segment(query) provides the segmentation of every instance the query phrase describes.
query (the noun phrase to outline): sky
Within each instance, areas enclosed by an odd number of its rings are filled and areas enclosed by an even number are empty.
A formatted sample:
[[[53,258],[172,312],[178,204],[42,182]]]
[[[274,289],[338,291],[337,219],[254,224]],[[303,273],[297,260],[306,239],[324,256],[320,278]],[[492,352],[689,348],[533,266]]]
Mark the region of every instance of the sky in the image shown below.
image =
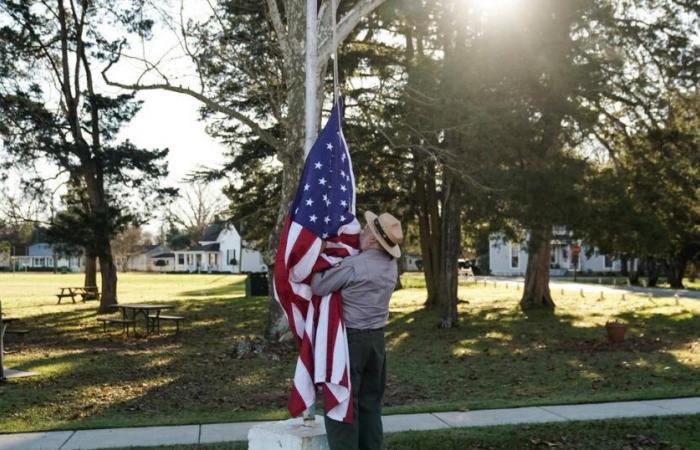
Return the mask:
[[[199,120],[198,109],[201,105],[197,100],[182,94],[156,90],[137,92],[136,97],[144,103],[131,122],[120,131],[117,140],[129,139],[138,147],[149,149],[166,148],[170,150],[167,160],[169,169],[165,185],[186,188],[183,178],[194,170],[204,167],[217,167],[223,163],[226,148],[205,132],[206,123]],[[139,43],[124,53],[145,54],[148,60],[158,60],[165,55],[164,70],[181,77],[195,73],[189,60],[183,58],[176,35],[169,29],[162,26],[155,26],[153,39],[144,43],[143,49]],[[124,59],[109,71],[110,79],[127,84],[133,83],[144,68]],[[211,11],[205,0],[185,0],[184,19],[191,18],[201,20]],[[106,85],[101,76],[102,63],[93,63],[94,81],[97,92],[107,95],[115,95],[130,92]],[[180,0],[159,0],[158,5],[166,14],[179,15]],[[12,196],[17,195],[16,173],[3,188]],[[48,178],[55,174],[55,168],[43,164],[37,169]],[[154,234],[159,229],[160,224],[157,218],[144,228]],[[56,200],[62,191],[60,187],[62,179],[57,179],[51,187],[57,189]],[[58,94],[49,94],[49,103],[57,102]],[[48,85],[50,78],[46,75],[47,92],[52,93],[54,88]],[[107,30],[106,33],[114,32],[114,36],[121,36],[120,30]],[[220,190],[223,182],[215,183],[215,189]],[[190,83],[189,87],[197,87]],[[155,214],[160,217],[161,212]]]

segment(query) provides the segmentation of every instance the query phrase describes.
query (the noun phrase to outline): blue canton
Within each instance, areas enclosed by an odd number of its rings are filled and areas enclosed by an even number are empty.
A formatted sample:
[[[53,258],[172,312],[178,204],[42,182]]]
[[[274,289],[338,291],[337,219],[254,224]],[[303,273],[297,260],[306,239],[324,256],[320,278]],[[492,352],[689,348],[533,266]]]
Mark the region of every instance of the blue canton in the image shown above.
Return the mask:
[[[340,112],[341,105],[337,104],[333,108],[331,115],[309,153],[306,159],[297,193],[290,212],[291,219],[314,232],[319,237],[325,239],[337,236],[339,227],[355,220],[354,210],[354,180],[347,146],[341,131]]]

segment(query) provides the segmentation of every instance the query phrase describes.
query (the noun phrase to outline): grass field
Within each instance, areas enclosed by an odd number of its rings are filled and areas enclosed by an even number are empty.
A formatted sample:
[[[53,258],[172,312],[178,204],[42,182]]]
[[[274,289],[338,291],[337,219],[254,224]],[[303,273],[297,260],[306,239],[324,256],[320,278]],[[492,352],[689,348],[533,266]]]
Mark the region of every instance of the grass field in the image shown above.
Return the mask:
[[[176,304],[176,311],[189,319],[179,337],[168,331],[146,338],[125,337],[116,329],[104,334],[96,321],[96,302],[55,305],[57,287],[81,284],[80,274],[0,274],[0,294],[6,314],[23,319],[22,327],[32,329],[23,346],[8,339],[7,366],[40,372],[38,377],[12,380],[0,386],[0,432],[209,422],[285,418],[288,389],[295,361],[294,349],[284,344],[267,345],[262,352],[237,360],[230,350],[240,338],[259,336],[266,320],[267,298],[245,298],[242,277],[230,275],[183,275],[119,274],[119,302],[164,302]],[[623,303],[621,299],[555,295],[558,308],[553,316],[535,313],[525,317],[517,308],[519,290],[488,287],[460,286],[460,328],[448,330],[437,329],[438,313],[421,308],[425,294],[422,279],[413,275],[404,278],[405,289],[395,293],[387,332],[388,372],[385,413],[450,410],[700,395],[700,301],[628,296]],[[629,341],[614,347],[605,341],[603,325],[608,318],[620,318],[630,322]]]

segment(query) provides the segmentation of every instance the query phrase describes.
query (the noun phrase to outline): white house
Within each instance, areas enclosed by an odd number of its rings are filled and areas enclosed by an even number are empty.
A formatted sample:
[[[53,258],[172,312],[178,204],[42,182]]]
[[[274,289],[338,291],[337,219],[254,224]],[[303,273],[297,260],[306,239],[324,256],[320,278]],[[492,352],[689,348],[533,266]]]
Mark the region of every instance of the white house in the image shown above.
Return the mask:
[[[8,270],[10,267],[10,251],[2,247],[0,247],[0,270]]]
[[[405,254],[401,256],[404,258],[404,270],[408,272],[417,272],[422,270],[422,259],[420,255],[410,254]]]
[[[127,270],[132,271],[150,271],[152,262],[151,260],[154,255],[169,251],[164,245],[143,245],[139,251],[128,256],[126,266]]]
[[[621,261],[610,256],[598,252],[596,248],[588,246],[580,240],[572,240],[567,238],[568,233],[561,227],[555,227],[551,248],[550,275],[555,276],[561,276],[574,271],[599,273],[604,272],[619,272],[621,268]],[[527,247],[527,237],[522,243],[506,241],[502,235],[494,235],[490,237],[489,248],[489,267],[492,275],[503,276],[523,276],[526,271],[528,258]],[[578,257],[574,256],[578,250]]]
[[[11,257],[11,264],[17,270],[46,270],[55,268],[61,270],[61,269],[73,272],[77,272],[84,269],[84,262],[81,256],[73,255],[55,250],[52,244],[42,242],[33,244],[28,247],[25,255],[15,255]]]
[[[267,268],[260,252],[246,247],[235,227],[229,223],[216,223],[208,226],[197,246],[188,249],[178,250],[171,250],[164,246],[154,246],[144,247],[143,251],[130,257],[127,269],[135,271],[204,273],[215,272],[237,273],[256,272],[266,272]]]
[[[244,243],[234,225],[229,223],[216,223],[209,226],[203,234],[198,246],[190,249],[173,251],[173,270],[180,272],[226,272],[231,273],[266,272],[267,268],[259,251],[246,248]]]

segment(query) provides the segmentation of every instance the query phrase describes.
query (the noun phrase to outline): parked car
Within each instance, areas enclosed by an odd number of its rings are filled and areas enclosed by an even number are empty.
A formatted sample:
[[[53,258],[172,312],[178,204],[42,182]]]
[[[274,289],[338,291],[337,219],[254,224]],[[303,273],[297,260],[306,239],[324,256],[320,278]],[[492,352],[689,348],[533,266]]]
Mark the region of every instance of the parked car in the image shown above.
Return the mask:
[[[469,276],[479,275],[481,272],[476,264],[476,259],[467,259],[460,258],[458,261],[458,269],[460,273],[464,275]]]

